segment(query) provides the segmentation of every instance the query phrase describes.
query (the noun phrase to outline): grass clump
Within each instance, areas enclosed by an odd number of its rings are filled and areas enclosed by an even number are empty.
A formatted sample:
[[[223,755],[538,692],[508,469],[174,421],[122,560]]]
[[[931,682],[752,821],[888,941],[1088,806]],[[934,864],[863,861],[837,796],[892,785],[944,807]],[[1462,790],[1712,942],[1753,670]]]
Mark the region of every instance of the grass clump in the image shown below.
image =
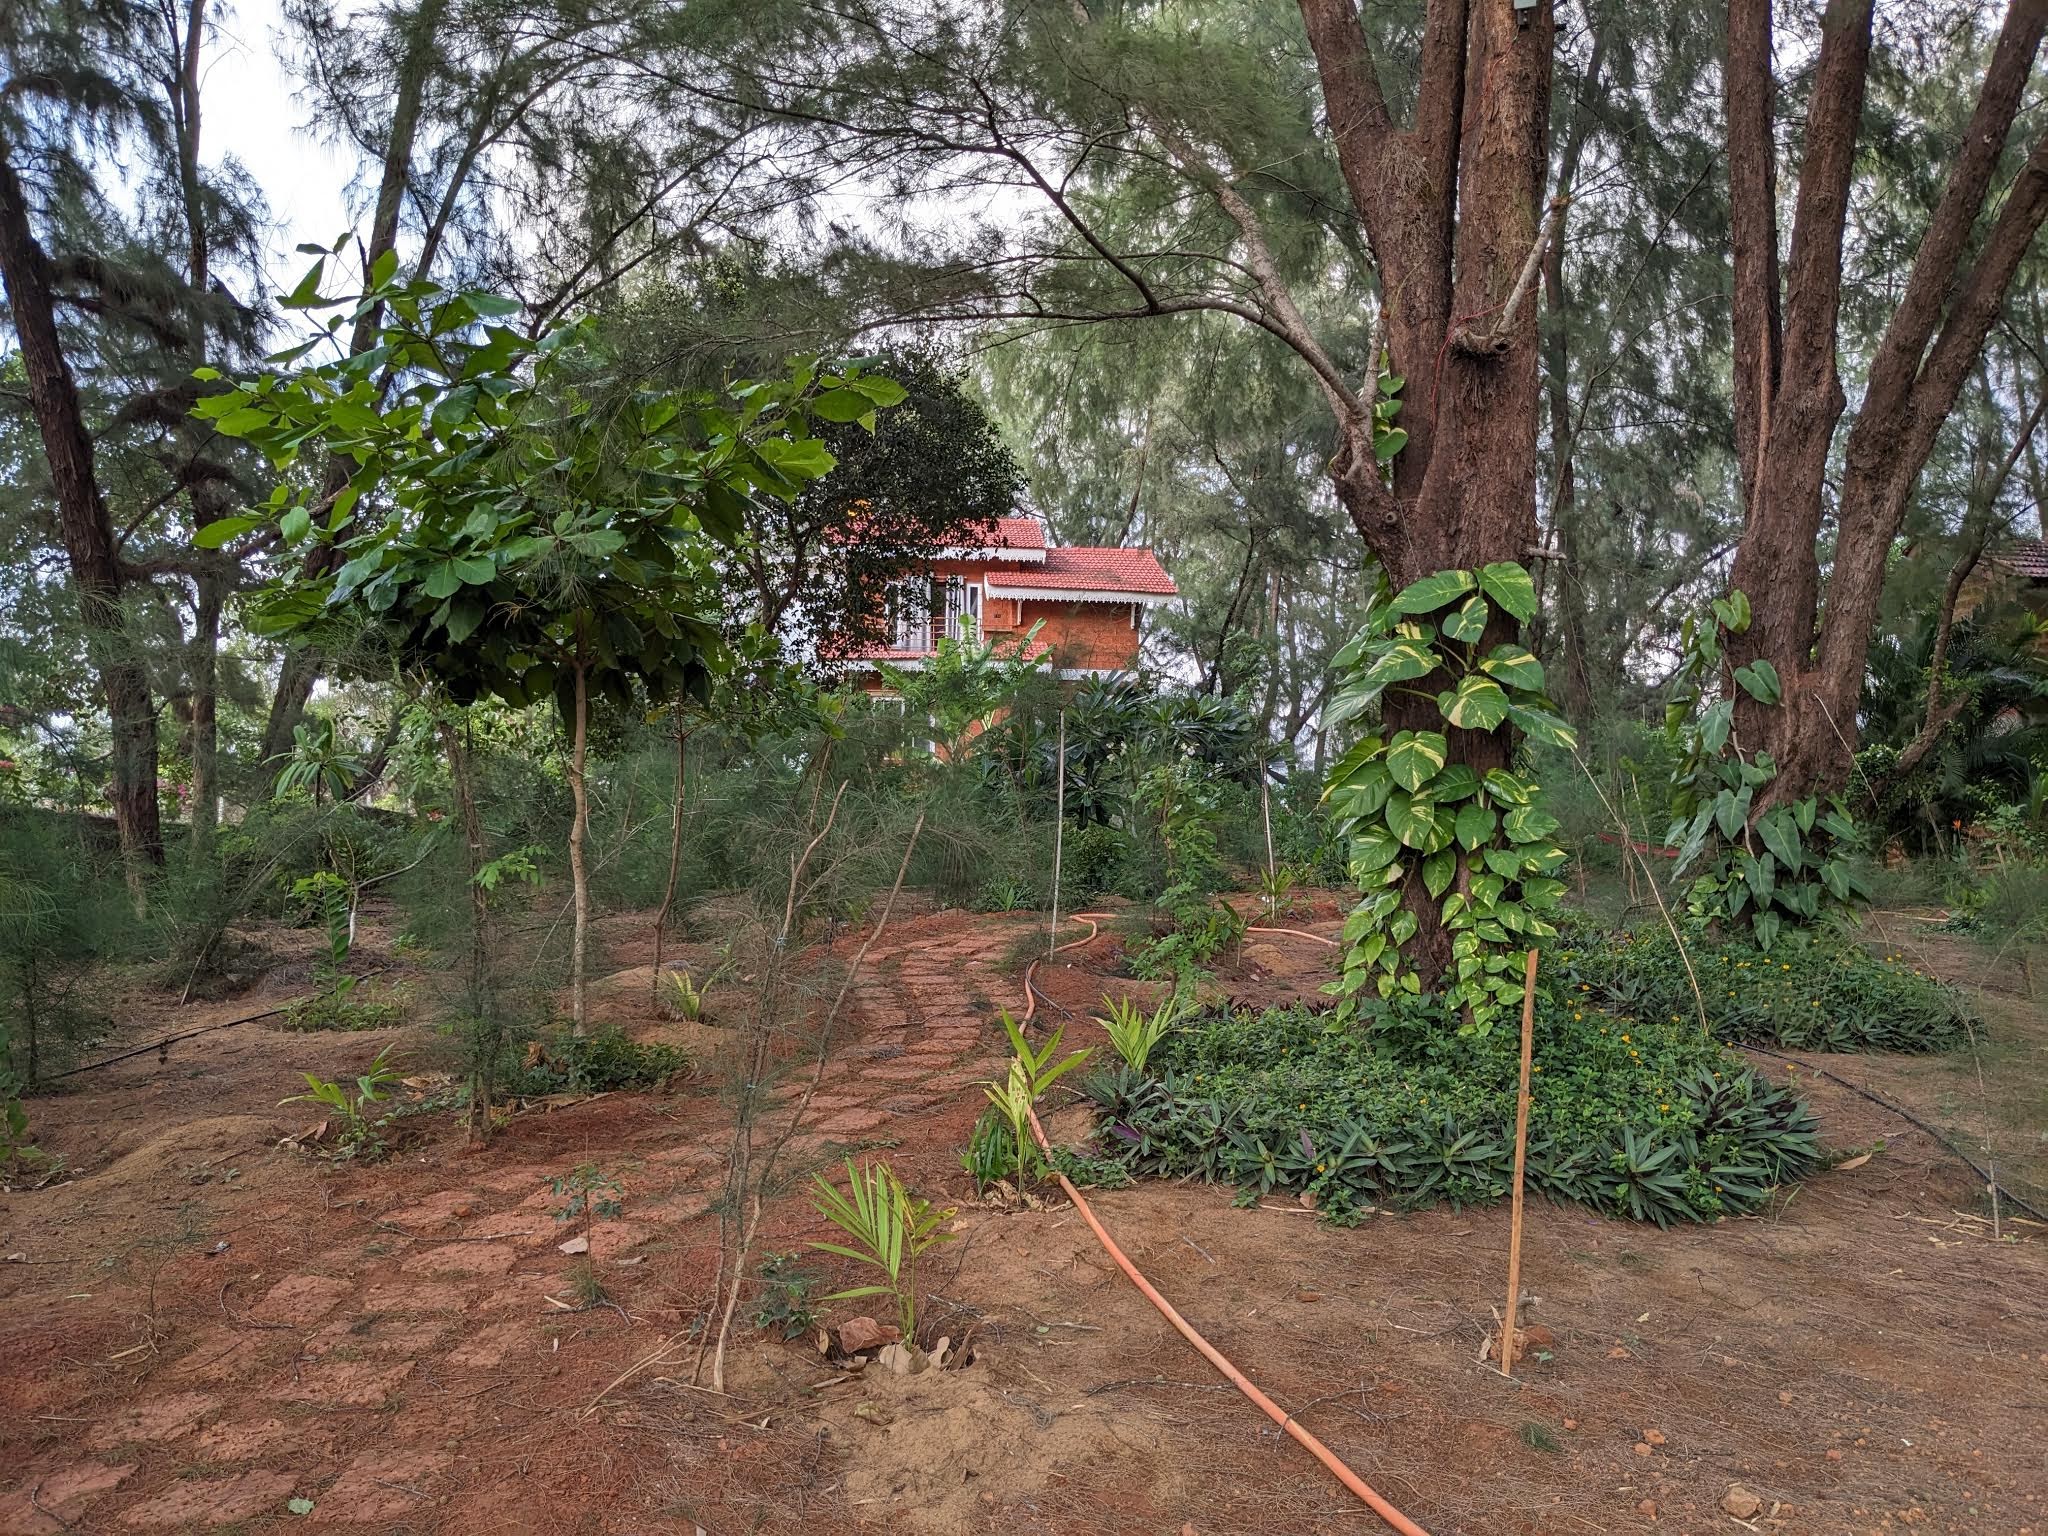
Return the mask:
[[[1330,1220],[1353,1221],[1373,1207],[1484,1203],[1506,1195],[1512,1171],[1519,1046],[1508,1031],[1460,1038],[1454,1018],[1433,998],[1366,1009],[1366,1029],[1333,1029],[1324,1016],[1296,1009],[1203,1013],[1187,1019],[1163,1040],[1147,1073],[1122,1067],[1094,1074],[1085,1087],[1105,1112],[1100,1146],[1133,1173],[1231,1181],[1250,1199],[1277,1191],[1309,1194]],[[1758,1208],[1773,1188],[1814,1168],[1820,1155],[1808,1106],[1687,1024],[1643,1023],[1545,998],[1538,1012],[1528,1171],[1530,1187],[1559,1200],[1658,1224],[1709,1220]]]
[[[1703,933],[1689,936],[1686,945],[1711,1031],[1725,1043],[1834,1051],[1944,1052],[1965,1044],[1970,1016],[1956,993],[1895,952],[1876,953],[1851,940],[1817,930],[1783,935],[1766,951],[1739,938],[1710,944]],[[1680,1020],[1696,1029],[1699,1011],[1687,967],[1668,928],[1631,935],[1582,930],[1569,935],[1570,946],[1557,954],[1568,994],[1635,1017]]]

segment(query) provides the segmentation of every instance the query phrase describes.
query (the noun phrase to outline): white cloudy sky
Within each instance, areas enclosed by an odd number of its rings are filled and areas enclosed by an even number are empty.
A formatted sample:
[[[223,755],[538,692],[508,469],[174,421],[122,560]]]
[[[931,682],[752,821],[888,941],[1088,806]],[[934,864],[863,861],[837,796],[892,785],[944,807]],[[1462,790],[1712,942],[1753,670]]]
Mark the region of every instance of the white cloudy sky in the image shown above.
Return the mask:
[[[281,22],[279,0],[237,0],[232,9],[219,12],[219,35],[206,61],[202,103],[202,150],[210,162],[236,156],[263,187],[276,227],[271,239],[270,282],[289,288],[307,261],[292,250],[299,241],[329,243],[352,225],[345,194],[355,170],[354,158],[308,132],[309,109],[295,98],[296,86],[277,51]]]

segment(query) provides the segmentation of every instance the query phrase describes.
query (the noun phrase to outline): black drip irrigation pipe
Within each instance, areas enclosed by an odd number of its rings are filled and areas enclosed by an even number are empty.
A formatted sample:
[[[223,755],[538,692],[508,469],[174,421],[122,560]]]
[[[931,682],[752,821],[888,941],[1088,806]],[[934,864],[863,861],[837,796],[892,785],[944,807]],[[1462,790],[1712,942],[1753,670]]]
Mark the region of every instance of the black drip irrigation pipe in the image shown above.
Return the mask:
[[[116,1064],[155,1051],[161,1060],[166,1058],[170,1045],[200,1036],[280,1015],[303,1003],[312,1000],[313,994],[307,994],[258,1013],[170,1035],[99,1061],[90,1063],[42,1078],[40,1082],[53,1082]],[[384,971],[380,968],[356,979],[360,982],[372,979]]]
[[[1826,1068],[1815,1066],[1788,1054],[1760,1046],[1746,1045],[1737,1048],[1789,1062],[1817,1076],[1823,1077],[1904,1119],[1927,1134],[1937,1145],[1968,1167],[1984,1182],[1986,1188],[2010,1204],[2039,1220],[2048,1221],[2048,1216],[1996,1180],[1991,1172],[1949,1141],[1935,1128],[1901,1105],[1873,1091],[1839,1076]]]

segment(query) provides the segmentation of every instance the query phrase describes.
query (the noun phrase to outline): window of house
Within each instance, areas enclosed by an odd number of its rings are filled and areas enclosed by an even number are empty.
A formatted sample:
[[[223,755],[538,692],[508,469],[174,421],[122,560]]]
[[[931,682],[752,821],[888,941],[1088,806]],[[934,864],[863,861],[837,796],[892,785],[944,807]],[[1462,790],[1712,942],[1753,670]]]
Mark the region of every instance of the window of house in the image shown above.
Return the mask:
[[[979,633],[982,590],[980,584],[958,576],[947,579],[944,591],[944,634],[957,642],[963,638],[963,620],[970,622]]]

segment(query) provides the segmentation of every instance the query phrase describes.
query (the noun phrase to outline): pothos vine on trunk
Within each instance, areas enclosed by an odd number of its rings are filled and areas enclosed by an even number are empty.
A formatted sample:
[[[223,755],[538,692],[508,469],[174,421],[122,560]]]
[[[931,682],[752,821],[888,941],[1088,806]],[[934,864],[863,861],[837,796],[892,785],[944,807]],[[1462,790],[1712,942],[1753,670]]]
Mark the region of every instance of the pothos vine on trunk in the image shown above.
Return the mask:
[[[1830,907],[1853,907],[1869,896],[1849,857],[1860,849],[1860,834],[1839,796],[1788,798],[1774,792],[1779,766],[1766,748],[1746,749],[1736,730],[1736,689],[1763,708],[1784,709],[1782,681],[1772,661],[1759,657],[1739,667],[1728,658],[1728,640],[1749,630],[1752,609],[1744,592],[1735,589],[1686,621],[1681,631],[1682,659],[1666,709],[1666,733],[1681,755],[1673,776],[1673,816],[1666,844],[1678,849],[1674,875],[1700,867],[1685,894],[1690,914],[1707,922],[1749,920],[1759,947],[1767,952],[1785,925],[1810,926]]]
[[[1507,636],[1532,617],[1536,602],[1530,574],[1518,564],[1500,561],[1480,568],[1439,571],[1370,606],[1363,629],[1333,660],[1340,679],[1329,716],[1338,727],[1375,705],[1402,702],[1401,719],[1432,710],[1445,730],[1405,728],[1365,736],[1331,769],[1324,795],[1348,847],[1348,866],[1365,893],[1344,926],[1344,974],[1325,990],[1342,998],[1339,1020],[1350,1019],[1368,988],[1381,997],[1434,990],[1463,1012],[1465,1032],[1486,1033],[1520,995],[1519,957],[1528,941],[1556,934],[1546,916],[1566,887],[1556,876],[1567,856],[1552,838],[1559,823],[1538,805],[1539,785],[1511,768],[1451,761],[1451,733],[1516,731],[1533,740],[1568,748],[1576,739],[1543,692],[1544,670],[1532,652]],[[1410,952],[1420,928],[1418,890],[1449,937],[1447,965],[1429,974],[1428,958]]]

